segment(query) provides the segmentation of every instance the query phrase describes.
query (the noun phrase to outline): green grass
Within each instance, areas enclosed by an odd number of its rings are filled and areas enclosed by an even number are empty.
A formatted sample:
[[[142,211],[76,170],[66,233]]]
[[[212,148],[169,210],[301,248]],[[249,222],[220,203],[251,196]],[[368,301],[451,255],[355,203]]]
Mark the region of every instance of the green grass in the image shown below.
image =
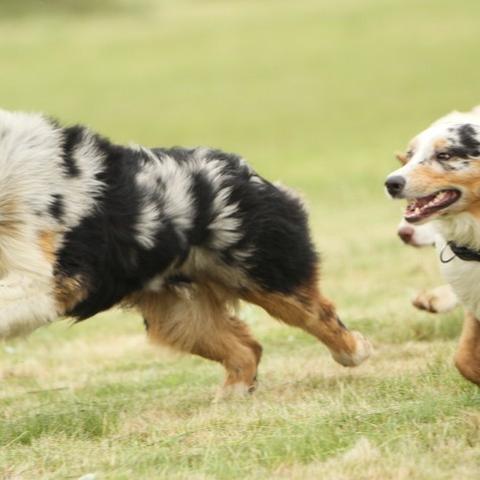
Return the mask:
[[[324,256],[322,289],[337,302],[343,321],[369,335],[376,349],[373,358],[359,369],[347,370],[333,363],[323,346],[303,333],[278,324],[256,309],[246,306],[243,314],[266,349],[260,372],[261,388],[250,400],[210,403],[222,373],[218,366],[196,358],[177,357],[147,345],[140,319],[128,313],[111,312],[70,328],[64,322],[34,333],[29,339],[2,346],[0,353],[0,479],[65,479],[95,472],[98,479],[402,479],[477,479],[480,468],[480,392],[456,373],[451,362],[461,323],[461,311],[437,317],[413,310],[408,299],[417,289],[441,283],[433,252],[403,248],[394,236],[401,205],[386,200],[382,188],[384,176],[395,167],[393,152],[433,119],[454,108],[465,109],[479,103],[480,69],[477,65],[480,3],[474,0],[336,0],[261,0],[254,2],[209,0],[74,2],[25,1],[0,4],[0,104],[6,108],[46,111],[68,122],[84,122],[121,142],[133,141],[149,145],[206,144],[243,153],[261,174],[301,189],[309,201],[316,241]]]

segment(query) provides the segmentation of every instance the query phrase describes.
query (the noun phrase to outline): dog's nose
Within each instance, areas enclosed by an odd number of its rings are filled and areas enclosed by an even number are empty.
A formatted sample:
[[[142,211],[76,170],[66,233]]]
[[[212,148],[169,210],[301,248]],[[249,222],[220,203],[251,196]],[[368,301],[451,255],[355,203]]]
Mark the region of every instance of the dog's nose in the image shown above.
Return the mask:
[[[404,178],[404,177],[397,175],[396,176],[390,177],[386,179],[385,185],[389,194],[393,197],[399,197],[403,190],[405,186],[406,182]]]
[[[405,244],[411,244],[414,233],[414,228],[410,226],[406,225],[407,226],[403,226],[397,231],[398,235]]]

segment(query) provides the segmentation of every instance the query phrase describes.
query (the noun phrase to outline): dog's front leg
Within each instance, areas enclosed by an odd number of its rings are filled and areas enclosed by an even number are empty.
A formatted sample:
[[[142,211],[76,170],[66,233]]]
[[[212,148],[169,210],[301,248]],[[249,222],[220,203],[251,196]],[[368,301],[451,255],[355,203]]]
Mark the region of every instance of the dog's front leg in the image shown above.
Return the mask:
[[[52,286],[48,279],[32,279],[28,277],[20,275],[10,274],[0,280],[0,338],[5,339],[26,334],[41,326],[49,323],[57,319],[62,314],[60,313],[52,293]]]
[[[455,364],[457,368],[464,377],[474,383],[480,386],[480,322],[472,313],[466,312],[462,332],[459,344],[455,357]]]
[[[427,311],[431,313],[444,313],[453,310],[458,304],[458,299],[452,288],[449,284],[447,284],[428,290],[424,290],[418,293],[411,303],[418,309]]]

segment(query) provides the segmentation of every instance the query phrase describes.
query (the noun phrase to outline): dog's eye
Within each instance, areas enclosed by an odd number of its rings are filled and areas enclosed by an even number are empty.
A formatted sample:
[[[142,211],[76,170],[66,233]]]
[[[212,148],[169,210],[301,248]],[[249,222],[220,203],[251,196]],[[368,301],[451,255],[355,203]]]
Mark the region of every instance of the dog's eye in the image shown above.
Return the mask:
[[[436,158],[439,160],[443,161],[444,160],[449,160],[451,157],[452,156],[448,153],[444,152],[440,152],[436,154]]]

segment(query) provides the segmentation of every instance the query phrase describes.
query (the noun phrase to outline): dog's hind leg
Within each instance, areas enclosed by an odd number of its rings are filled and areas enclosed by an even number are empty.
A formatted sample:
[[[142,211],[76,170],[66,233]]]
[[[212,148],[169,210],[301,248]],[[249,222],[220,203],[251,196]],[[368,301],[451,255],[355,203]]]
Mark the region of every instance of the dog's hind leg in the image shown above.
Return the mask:
[[[290,325],[301,328],[316,337],[326,345],[337,362],[345,366],[357,366],[371,355],[371,344],[358,332],[350,331],[337,317],[333,304],[321,296],[314,282],[309,286],[297,289],[294,293],[286,294],[259,290],[246,292],[243,296],[245,300],[260,306],[274,317]]]
[[[222,363],[226,370],[226,376],[223,388],[217,393],[217,399],[234,394],[242,396],[255,390],[257,386],[257,369],[262,355],[262,347],[252,336],[246,324],[234,316],[223,319],[220,327],[197,339],[191,350],[191,353]]]
[[[223,364],[226,370],[226,377],[221,396],[229,393],[240,394],[251,392],[256,388],[257,367],[261,357],[262,347],[252,336],[247,326],[234,315],[231,297],[213,284],[192,284],[185,288],[168,288],[162,293],[145,293],[140,296],[137,304],[145,320],[149,337],[155,342],[169,346],[179,351],[191,353]]]
[[[472,313],[466,313],[462,333],[460,339],[459,346],[455,356],[455,364],[457,368],[464,377],[470,381],[480,386],[480,322]]]

